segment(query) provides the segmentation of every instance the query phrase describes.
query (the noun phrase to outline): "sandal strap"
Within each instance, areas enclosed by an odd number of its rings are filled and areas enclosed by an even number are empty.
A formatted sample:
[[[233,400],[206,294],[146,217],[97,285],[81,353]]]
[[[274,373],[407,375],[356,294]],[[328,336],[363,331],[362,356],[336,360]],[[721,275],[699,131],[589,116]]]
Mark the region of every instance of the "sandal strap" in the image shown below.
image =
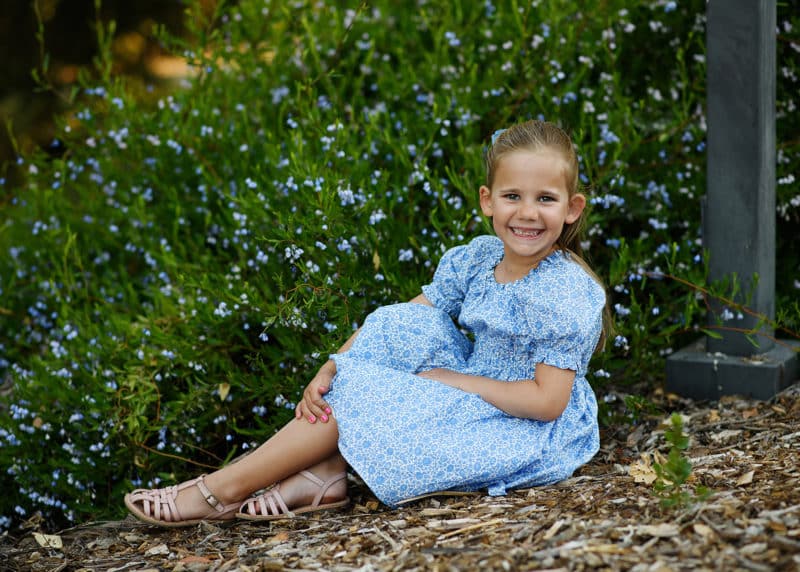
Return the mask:
[[[261,515],[282,515],[280,514],[292,515],[293,513],[288,507],[279,491],[279,484],[274,487],[266,491],[257,497],[256,497],[259,507]],[[266,506],[268,502],[270,506]]]
[[[242,511],[254,515],[256,514],[276,516],[283,515],[294,516],[294,512],[288,507],[280,492],[280,482],[273,487],[254,497],[245,501],[242,507]],[[343,472],[334,475],[325,481],[305,469],[299,473],[319,487],[319,491],[310,506],[315,507],[319,506],[323,497],[331,486],[341,480],[346,479],[347,473]],[[255,511],[258,507],[258,513]]]
[[[309,471],[305,470],[300,472],[301,475],[315,484],[320,488],[311,505],[313,507],[317,507],[320,503],[325,494],[332,485],[346,478],[346,472],[342,472],[331,476],[328,480],[324,481]]]
[[[159,489],[139,489],[135,490],[130,494],[133,501],[142,503],[142,512],[145,516],[153,518],[159,521],[169,522],[180,521],[182,518],[178,510],[174,500],[178,492],[178,486],[174,485]]]
[[[193,484],[197,486],[207,503],[218,512],[224,512],[227,508],[207,487],[204,482],[205,475],[202,475],[197,478]]]
[[[171,526],[185,526],[206,520],[215,521],[229,520],[240,507],[240,501],[225,506],[208,488],[204,482],[205,474],[197,478],[179,484],[157,489],[137,489],[126,495],[125,502],[129,509],[134,515],[148,523]],[[195,518],[187,519],[183,517],[177,507],[176,500],[180,492],[190,487],[196,487],[211,508],[205,515]]]

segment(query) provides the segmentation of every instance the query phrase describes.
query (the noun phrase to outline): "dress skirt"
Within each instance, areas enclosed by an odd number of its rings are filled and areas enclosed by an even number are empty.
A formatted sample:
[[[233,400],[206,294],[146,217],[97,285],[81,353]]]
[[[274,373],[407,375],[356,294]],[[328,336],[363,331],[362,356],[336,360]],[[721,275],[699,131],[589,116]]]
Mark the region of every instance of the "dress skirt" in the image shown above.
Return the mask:
[[[412,496],[442,490],[472,491],[486,489],[490,494],[501,495],[511,488],[554,483],[570,476],[577,467],[591,459],[598,447],[595,397],[585,378],[576,378],[567,410],[555,421],[545,422],[515,417],[484,401],[481,397],[415,374],[438,367],[481,376],[480,364],[472,362],[472,343],[443,310],[421,304],[406,303],[384,307],[370,314],[349,351],[331,356],[338,368],[326,399],[331,406],[339,428],[339,448],[342,455],[380,500],[391,507]]]

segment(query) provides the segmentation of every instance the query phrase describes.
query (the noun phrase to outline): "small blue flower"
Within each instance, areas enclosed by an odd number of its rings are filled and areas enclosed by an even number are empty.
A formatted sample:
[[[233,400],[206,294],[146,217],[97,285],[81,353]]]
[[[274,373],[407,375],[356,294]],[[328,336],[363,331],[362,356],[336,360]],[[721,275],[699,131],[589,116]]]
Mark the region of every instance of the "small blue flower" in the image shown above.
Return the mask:
[[[355,203],[355,197],[353,191],[349,188],[344,189],[340,189],[337,191],[340,201],[341,206],[346,206],[351,205]]]
[[[631,313],[630,309],[626,307],[619,303],[618,303],[614,305],[614,309],[617,314],[621,316],[627,316]]]
[[[454,32],[448,31],[445,33],[445,37],[448,41],[448,44],[452,47],[457,47],[461,45],[460,41]]]
[[[231,315],[232,311],[228,308],[226,302],[222,301],[213,312],[215,316],[224,317]]]

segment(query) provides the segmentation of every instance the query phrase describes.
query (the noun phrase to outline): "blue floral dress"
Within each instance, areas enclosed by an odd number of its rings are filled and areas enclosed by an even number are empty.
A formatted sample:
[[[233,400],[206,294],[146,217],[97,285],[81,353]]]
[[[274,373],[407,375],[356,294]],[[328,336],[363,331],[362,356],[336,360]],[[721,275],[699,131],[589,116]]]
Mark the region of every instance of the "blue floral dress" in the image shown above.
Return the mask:
[[[411,302],[382,307],[368,316],[350,351],[331,356],[338,368],[326,399],[333,409],[339,428],[339,448],[343,456],[381,501],[392,507],[408,497],[439,490],[488,490],[489,494],[501,495],[511,488],[548,484],[567,478],[599,450],[596,398],[584,375],[600,334],[605,295],[603,288],[564,252],[554,252],[521,280],[505,284],[497,283],[493,270],[503,257],[503,243],[495,236],[483,236],[445,252],[431,283],[422,288],[432,307]],[[576,371],[570,400],[563,414],[551,423],[514,417],[484,401],[481,397],[414,374],[437,367],[514,382],[534,378],[537,362]]]

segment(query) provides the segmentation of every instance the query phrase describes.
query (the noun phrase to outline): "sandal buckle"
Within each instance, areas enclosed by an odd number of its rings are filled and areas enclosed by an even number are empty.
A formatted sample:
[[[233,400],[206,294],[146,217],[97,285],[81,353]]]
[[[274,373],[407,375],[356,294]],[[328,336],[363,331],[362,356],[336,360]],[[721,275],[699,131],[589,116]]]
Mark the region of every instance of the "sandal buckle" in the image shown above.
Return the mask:
[[[205,484],[203,479],[204,475],[197,478],[194,483],[200,491],[204,498],[207,503],[213,508],[219,512],[224,512],[224,506],[213,494],[208,488]]]

